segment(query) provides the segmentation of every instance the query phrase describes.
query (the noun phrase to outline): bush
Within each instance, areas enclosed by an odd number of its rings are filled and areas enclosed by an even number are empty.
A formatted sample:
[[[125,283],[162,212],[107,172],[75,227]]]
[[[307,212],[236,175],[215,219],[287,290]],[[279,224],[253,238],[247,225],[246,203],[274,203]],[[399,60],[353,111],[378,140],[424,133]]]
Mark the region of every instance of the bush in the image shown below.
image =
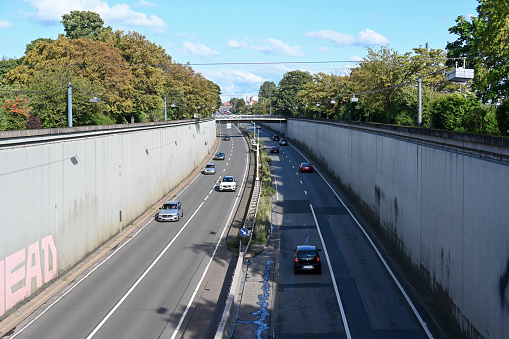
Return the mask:
[[[499,128],[500,134],[505,136],[509,135],[509,100],[506,99],[497,109],[496,112],[496,119]]]

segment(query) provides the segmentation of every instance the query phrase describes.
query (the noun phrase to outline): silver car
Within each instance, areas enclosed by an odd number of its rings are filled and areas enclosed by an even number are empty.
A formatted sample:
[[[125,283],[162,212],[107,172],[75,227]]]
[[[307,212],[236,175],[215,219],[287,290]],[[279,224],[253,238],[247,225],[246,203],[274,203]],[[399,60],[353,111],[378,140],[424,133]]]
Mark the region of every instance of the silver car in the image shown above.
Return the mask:
[[[162,207],[160,208],[158,213],[157,216],[157,220],[160,221],[179,221],[182,216],[183,218],[183,209],[181,203],[178,201],[169,201],[164,203]]]
[[[215,174],[216,172],[215,164],[211,163],[210,163],[206,165],[203,171],[203,174]]]

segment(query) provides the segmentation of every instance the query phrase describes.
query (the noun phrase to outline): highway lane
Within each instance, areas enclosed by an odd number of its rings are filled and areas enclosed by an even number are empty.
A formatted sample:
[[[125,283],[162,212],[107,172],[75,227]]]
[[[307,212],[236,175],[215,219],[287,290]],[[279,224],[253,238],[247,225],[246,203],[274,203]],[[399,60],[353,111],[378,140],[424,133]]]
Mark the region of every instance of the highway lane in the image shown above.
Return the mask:
[[[274,238],[278,240],[278,252],[275,256],[276,264],[273,310],[271,316],[271,336],[278,338],[300,337],[304,338],[376,338],[380,337],[401,338],[427,338],[433,336],[423,316],[380,257],[361,228],[348,212],[326,181],[317,173],[299,173],[298,165],[306,158],[290,145],[280,147],[280,154],[271,154],[272,162],[271,168],[277,189],[276,199],[274,203],[273,223],[275,227]],[[302,244],[316,245],[322,249],[322,275],[309,274],[293,275],[293,251],[296,245]],[[262,129],[260,134],[267,150],[273,143],[269,138],[273,134]]]
[[[174,336],[190,304],[230,217],[230,212],[237,200],[238,192],[218,192],[216,182],[224,175],[236,175],[238,185],[242,184],[246,169],[248,150],[238,129],[223,130],[233,136],[230,141],[221,141],[218,149],[226,154],[225,161],[215,161],[218,172],[214,175],[200,175],[175,199],[181,201],[184,208],[184,217],[178,222],[161,223],[152,220],[120,247],[108,259],[97,266],[91,274],[77,284],[57,302],[44,310],[28,327],[16,329],[15,338],[33,338],[37,337],[58,338],[153,338]]]

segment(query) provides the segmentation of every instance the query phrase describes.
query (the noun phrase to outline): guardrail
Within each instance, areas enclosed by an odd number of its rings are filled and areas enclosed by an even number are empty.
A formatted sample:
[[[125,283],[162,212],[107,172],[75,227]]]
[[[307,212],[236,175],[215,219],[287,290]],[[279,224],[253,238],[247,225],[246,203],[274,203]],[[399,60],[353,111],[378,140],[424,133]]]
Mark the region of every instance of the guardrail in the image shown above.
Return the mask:
[[[254,120],[273,120],[277,121],[282,120],[286,120],[286,116],[282,115],[238,115],[233,114],[229,115],[217,115],[213,117],[217,120],[249,120],[247,121]]]
[[[250,202],[247,216],[244,222],[244,228],[247,228],[250,232],[250,240],[243,251],[240,243],[239,250],[239,254],[230,290],[220,322],[215,335],[215,339],[223,339],[230,338],[234,331],[242,297],[247,270],[247,266],[244,261],[245,255],[249,247],[252,238],[253,230],[255,224],[257,213],[261,190],[261,183],[257,180],[254,187]]]

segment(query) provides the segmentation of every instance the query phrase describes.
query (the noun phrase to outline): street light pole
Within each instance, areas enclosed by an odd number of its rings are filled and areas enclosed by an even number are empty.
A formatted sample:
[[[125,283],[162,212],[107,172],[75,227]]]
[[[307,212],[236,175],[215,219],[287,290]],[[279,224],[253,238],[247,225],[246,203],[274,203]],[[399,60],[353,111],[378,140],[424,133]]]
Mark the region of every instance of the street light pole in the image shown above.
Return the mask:
[[[418,126],[421,127],[422,125],[422,80],[420,77],[418,80]]]
[[[259,145],[260,147],[259,138],[259,129],[255,126],[257,133],[257,146],[256,163],[256,181],[260,180],[259,179]]]
[[[72,85],[70,81],[68,84],[68,127],[72,127]]]
[[[166,97],[164,97],[164,120],[167,121],[167,104]]]

